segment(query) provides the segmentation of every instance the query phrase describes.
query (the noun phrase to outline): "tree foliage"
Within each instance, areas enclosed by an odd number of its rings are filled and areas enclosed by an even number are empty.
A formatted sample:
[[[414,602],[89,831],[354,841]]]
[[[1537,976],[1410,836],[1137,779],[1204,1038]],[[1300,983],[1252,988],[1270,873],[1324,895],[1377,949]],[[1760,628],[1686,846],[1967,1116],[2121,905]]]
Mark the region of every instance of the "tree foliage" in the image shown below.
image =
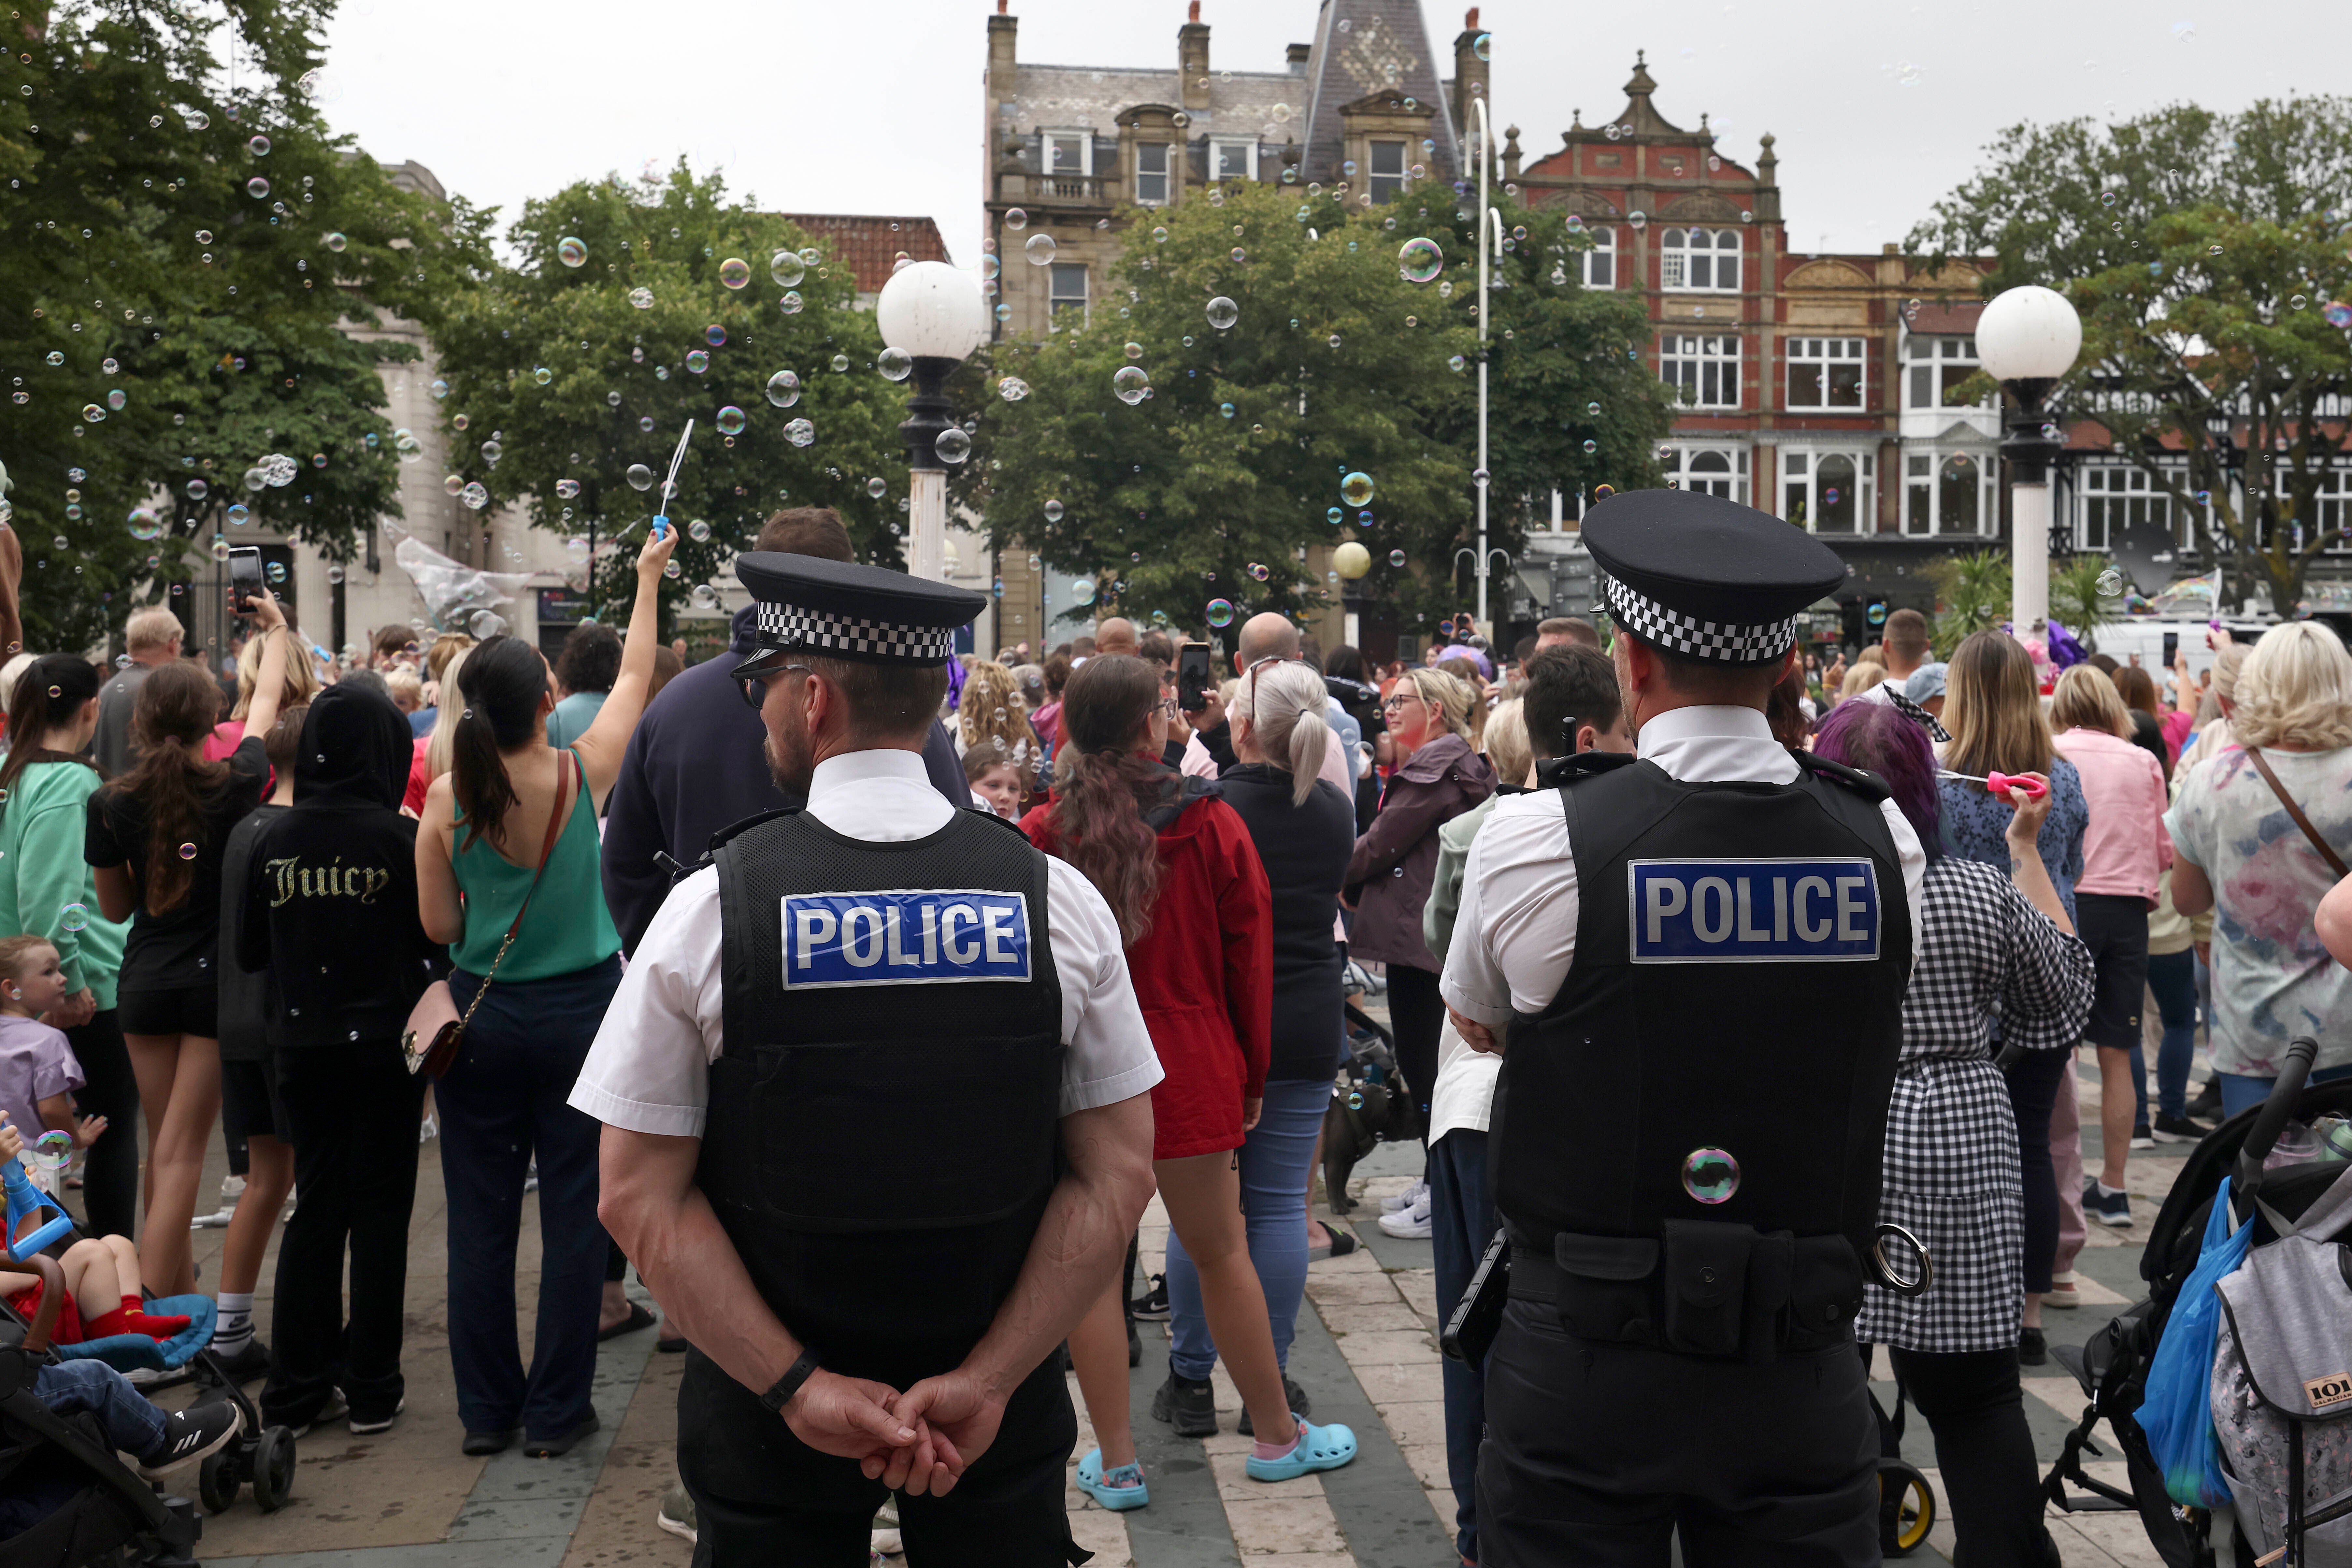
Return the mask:
[[[5,447],[15,526],[26,542],[26,636],[35,647],[89,646],[120,625],[134,599],[180,592],[198,550],[225,550],[248,521],[275,526],[347,558],[359,531],[397,506],[393,438],[376,365],[412,351],[353,340],[344,323],[372,325],[381,310],[427,321],[457,271],[478,263],[465,211],[439,212],[328,129],[320,115],[318,37],[326,5],[231,0],[226,15],[242,68],[233,89],[209,44],[217,18],[125,0],[60,6],[0,61],[0,356],[10,381]],[[273,453],[299,466],[289,482],[248,490],[247,472]],[[138,539],[126,520],[152,506],[168,527],[159,538]]]
[[[1476,288],[1469,217],[1420,204],[1350,209],[1340,194],[1239,184],[1208,191],[1169,210],[1127,215],[1128,248],[1089,324],[994,346],[985,379],[1000,392],[973,424],[976,459],[960,482],[1000,549],[1025,548],[1092,590],[1080,604],[1063,587],[1049,611],[1074,614],[1104,605],[1189,627],[1211,619],[1212,601],[1306,616],[1337,590],[1311,571],[1305,547],[1360,540],[1373,557],[1368,591],[1426,619],[1461,608],[1469,575],[1454,552],[1475,531]],[[1664,391],[1628,353],[1646,333],[1638,301],[1575,288],[1559,265],[1573,250],[1558,215],[1527,214],[1498,271],[1491,354],[1490,544],[1514,550],[1536,496],[1608,477],[1621,486],[1655,481],[1654,447],[1669,426]],[[1415,284],[1400,276],[1399,247],[1414,237],[1436,240],[1447,261],[1441,278]],[[1132,367],[1149,377],[1149,395],[1130,405],[1116,395],[1115,377]],[[1372,481],[1369,501],[1342,492],[1349,474]],[[1209,313],[1213,300],[1233,302],[1232,324],[1219,327]]]
[[[1986,293],[2034,282],[2064,291],[2084,317],[2084,349],[2065,388],[2072,410],[2094,418],[2197,526],[2200,551],[2248,584],[2265,581],[2281,613],[2293,613],[2309,563],[2344,536],[2343,515],[2321,500],[2347,441],[2346,399],[2352,396],[2352,351],[2346,332],[2352,286],[2352,99],[2301,96],[2225,115],[2182,104],[2105,126],[2086,120],[2010,128],[1992,146],[1990,166],[1956,190],[1910,237],[1914,253],[1994,257]]]
[[[519,502],[534,526],[568,535],[583,563],[596,541],[597,602],[627,605],[639,523],[664,508],[629,479],[634,466],[657,483],[688,418],[697,425],[667,513],[685,527],[670,602],[720,576],[732,553],[750,548],[764,517],[780,506],[827,505],[840,510],[861,558],[898,565],[906,521],[906,460],[896,429],[907,390],[876,370],[879,344],[871,313],[856,309],[850,269],[783,218],[731,203],[718,175],[697,177],[682,163],[660,180],[582,182],[528,205],[508,237],[516,259],[449,302],[436,337],[455,492],[478,482],[486,504]],[[787,370],[801,382],[788,406],[772,402],[768,384]],[[804,419],[814,428],[811,445],[795,445],[787,427]],[[740,288],[720,277],[730,259],[749,267]],[[567,238],[584,247],[577,266],[562,254]]]

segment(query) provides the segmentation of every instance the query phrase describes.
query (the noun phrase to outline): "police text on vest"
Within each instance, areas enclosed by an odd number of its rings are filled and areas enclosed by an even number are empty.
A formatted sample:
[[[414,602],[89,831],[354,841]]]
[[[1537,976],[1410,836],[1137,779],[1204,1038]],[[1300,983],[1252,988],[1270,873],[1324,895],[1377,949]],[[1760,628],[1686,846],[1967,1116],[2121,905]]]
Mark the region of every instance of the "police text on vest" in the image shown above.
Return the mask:
[[[1031,932],[1026,899],[1018,892],[926,889],[786,895],[782,899],[783,943],[782,986],[787,990],[1030,979]]]
[[[1628,862],[1632,963],[1642,963],[1837,962],[1874,960],[1880,952],[1881,908],[1874,862],[1862,857],[1830,858],[1654,859]]]

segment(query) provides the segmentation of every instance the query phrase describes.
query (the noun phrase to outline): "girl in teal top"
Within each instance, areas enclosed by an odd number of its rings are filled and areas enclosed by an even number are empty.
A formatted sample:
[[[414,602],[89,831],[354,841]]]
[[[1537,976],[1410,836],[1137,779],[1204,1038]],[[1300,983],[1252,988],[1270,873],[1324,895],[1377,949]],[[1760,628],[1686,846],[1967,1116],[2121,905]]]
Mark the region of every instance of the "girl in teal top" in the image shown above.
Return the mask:
[[[606,1270],[612,1247],[597,1218],[599,1123],[566,1102],[619,979],[619,937],[602,894],[597,817],[648,697],[657,640],[661,572],[675,545],[674,529],[645,544],[619,675],[590,727],[567,749],[549,745],[547,721],[556,703],[547,660],[529,643],[501,635],[471,648],[446,704],[459,705],[450,770],[430,784],[415,844],[419,904],[425,932],[452,951],[451,994],[461,1014],[473,1008],[456,1061],[436,1085],[448,1214],[451,1351],[467,1455],[500,1452],[520,1429],[528,1454],[562,1455],[596,1426],[589,1396],[599,1331],[626,1328],[636,1311]],[[535,1154],[543,1244],[534,1357],[526,1373],[516,1331],[515,1248],[526,1171]]]
[[[0,768],[0,933],[41,934],[58,949],[68,982],[68,1002],[48,1020],[67,1032],[86,1081],[74,1098],[82,1115],[104,1115],[109,1125],[84,1157],[84,1196],[93,1234],[135,1235],[139,1172],[137,1121],[141,1099],[115,1007],[128,921],[109,921],[100,909],[93,870],[85,860],[86,801],[104,780],[99,769],[79,756],[96,731],[100,674],[89,661],[70,655],[51,655],[29,665],[8,698],[13,746]]]

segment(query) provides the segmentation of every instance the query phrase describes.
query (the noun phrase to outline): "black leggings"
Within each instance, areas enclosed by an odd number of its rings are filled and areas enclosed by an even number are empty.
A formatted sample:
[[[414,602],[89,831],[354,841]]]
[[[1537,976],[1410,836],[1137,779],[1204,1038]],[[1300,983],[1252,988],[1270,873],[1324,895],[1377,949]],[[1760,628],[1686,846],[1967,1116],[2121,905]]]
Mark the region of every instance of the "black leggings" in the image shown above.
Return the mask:
[[[1939,1354],[1889,1348],[1895,1373],[1930,1427],[1957,1538],[1956,1563],[2018,1565],[2028,1568],[2057,1563],[2058,1554],[2042,1522],[2043,1502],[2033,1443],[2025,1415],[2016,1352],[2011,1350]],[[1866,1362],[1872,1347],[1862,1347]]]
[[[1387,965],[1389,1011],[1399,1067],[1405,1078],[1418,1112],[1422,1140],[1426,1149],[1430,1105],[1437,1067],[1440,1037],[1445,1018],[1445,1008],[1439,991],[1439,973],[1392,962]]]
[[[2024,1246],[2022,1257],[2023,1289],[2032,1294],[2051,1290],[2060,1215],[2059,1196],[2050,1146],[2050,1124],[2054,1103],[2065,1073],[2074,1069],[2073,1049],[2035,1049],[2023,1052],[2006,1076],[2018,1132],[2022,1182]]]
[[[140,1096],[117,1011],[109,1008],[66,1033],[85,1078],[84,1087],[73,1094],[80,1116],[106,1116],[109,1129],[88,1149],[83,1161],[83,1205],[89,1234],[136,1237],[140,1175]]]

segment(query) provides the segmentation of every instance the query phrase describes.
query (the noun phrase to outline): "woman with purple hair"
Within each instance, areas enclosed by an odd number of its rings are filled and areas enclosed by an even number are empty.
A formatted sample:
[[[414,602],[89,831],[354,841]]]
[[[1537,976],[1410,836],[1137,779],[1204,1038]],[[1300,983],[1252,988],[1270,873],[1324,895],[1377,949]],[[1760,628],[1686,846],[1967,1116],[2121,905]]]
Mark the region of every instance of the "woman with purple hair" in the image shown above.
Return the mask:
[[[2010,791],[2010,872],[1943,852],[1936,762],[1924,731],[1892,707],[1859,702],[1838,705],[1824,720],[1813,748],[1817,755],[1883,778],[1928,855],[1914,972],[1903,1007],[1903,1042],[1886,1130],[1880,1217],[1916,1235],[1934,1260],[1933,1284],[1909,1300],[1871,1285],[1855,1331],[1866,1359],[1883,1342],[1899,1378],[1932,1428],[1959,1547],[1970,1561],[2055,1565],[2060,1557],[2045,1529],[2034,1449],[2023,1410],[2017,1352],[2023,1303],[2023,1194],[2018,1137],[2009,1095],[1990,1043],[1997,1022],[2004,1047],[2059,1051],[2074,1044],[2093,999],[2094,967],[2034,845],[2053,797]]]

